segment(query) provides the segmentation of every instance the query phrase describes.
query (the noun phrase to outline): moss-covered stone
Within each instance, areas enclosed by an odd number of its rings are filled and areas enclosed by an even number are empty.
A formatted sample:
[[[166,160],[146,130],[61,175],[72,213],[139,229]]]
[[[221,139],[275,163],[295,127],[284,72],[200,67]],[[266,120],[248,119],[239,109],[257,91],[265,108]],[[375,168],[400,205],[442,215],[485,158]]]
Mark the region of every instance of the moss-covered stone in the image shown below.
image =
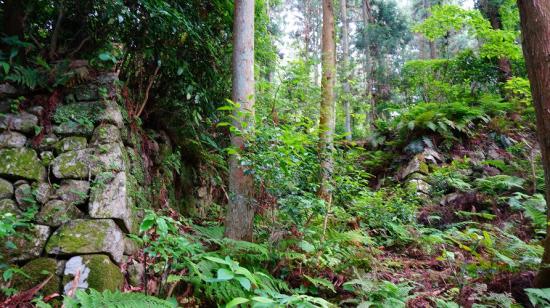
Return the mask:
[[[33,193],[32,188],[29,184],[25,183],[22,184],[17,186],[15,190],[15,198],[19,207],[24,210],[25,210],[33,206],[37,205],[37,202],[35,198]]]
[[[50,234],[50,228],[47,226],[39,225],[35,225],[30,229],[20,229],[16,235],[5,240],[12,242],[15,246],[15,248],[8,248],[4,245],[0,245],[0,254],[7,257],[8,261],[11,262],[27,260],[35,258],[40,256]]]
[[[46,244],[46,251],[48,254],[67,255],[80,254],[103,253],[108,254],[117,262],[121,262],[124,250],[124,242],[123,233],[113,220],[107,219],[88,220],[82,219],[77,219],[68,222],[55,231]]]
[[[4,199],[0,200],[0,215],[5,215],[3,214],[11,213],[15,215],[16,216],[21,216],[22,214],[21,210],[19,209],[14,201],[10,199]]]
[[[38,118],[34,115],[29,113],[23,112],[24,113],[12,114],[0,114],[0,129],[8,129],[18,131],[25,133],[34,133],[35,128],[38,124]]]
[[[26,136],[20,133],[11,131],[6,131],[0,134],[0,148],[20,148],[26,145],[27,140]]]
[[[48,277],[52,276],[48,283],[39,292],[44,295],[48,295],[59,292],[61,280],[59,276],[56,275],[57,267],[57,260],[50,258],[39,258],[31,261],[24,265],[21,269],[27,276],[19,275],[14,276],[13,287],[21,291],[30,289],[44,282]]]
[[[79,289],[85,289],[92,288],[101,292],[105,290],[109,290],[113,291],[118,290],[124,285],[124,277],[119,268],[119,267],[112,263],[108,256],[104,255],[85,255],[71,258],[67,263],[65,268],[63,280],[64,292],[65,293],[73,287],[73,282],[76,274],[78,271],[80,276],[77,287]]]
[[[114,143],[117,143],[122,141],[119,128],[114,125],[110,124],[102,124],[95,128],[91,141],[91,145],[95,145]]]
[[[102,145],[96,148],[90,148],[74,151],[67,152],[60,155],[52,162],[52,170],[54,175],[58,178],[63,179],[67,178],[74,179],[87,179],[91,175],[97,175],[103,172],[112,171],[116,172],[124,170],[125,166],[122,148],[120,144],[110,144],[106,145]]]
[[[0,150],[0,175],[9,177],[20,178],[37,181],[45,178],[46,171],[36,153],[33,149],[25,148],[21,148],[17,149],[6,149]]]
[[[58,200],[52,200],[45,204],[41,209],[39,213],[36,218],[39,223],[50,226],[55,227],[59,226],[67,222],[78,218],[82,218],[84,215],[77,207],[71,204],[64,201]]]
[[[62,153],[70,151],[74,151],[84,149],[87,147],[87,140],[85,137],[71,136],[72,137],[68,137],[64,138],[56,143],[55,150],[56,148],[57,153]]]
[[[14,192],[14,188],[12,184],[8,181],[4,179],[0,178],[0,199],[3,199],[10,198],[13,196]]]

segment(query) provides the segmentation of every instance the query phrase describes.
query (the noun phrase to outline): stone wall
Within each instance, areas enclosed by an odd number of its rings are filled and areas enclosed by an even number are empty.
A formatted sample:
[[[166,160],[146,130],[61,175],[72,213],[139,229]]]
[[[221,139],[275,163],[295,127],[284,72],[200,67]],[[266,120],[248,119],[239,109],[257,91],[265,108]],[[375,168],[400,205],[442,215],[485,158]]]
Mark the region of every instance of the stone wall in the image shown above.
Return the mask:
[[[136,247],[128,238],[129,233],[137,233],[145,204],[143,176],[144,169],[139,148],[139,142],[135,141],[126,124],[125,110],[119,106],[115,75],[105,74],[98,77],[92,82],[65,91],[57,104],[39,105],[22,108],[9,99],[0,101],[0,214],[11,213],[16,216],[31,215],[32,228],[22,228],[17,236],[10,239],[11,244],[1,246],[2,262],[19,266],[29,277],[15,277],[15,287],[25,289],[35,286],[49,276],[46,271],[54,276],[43,290],[45,294],[70,291],[78,274],[78,288],[92,287],[99,290],[120,288],[125,280],[120,268]]]

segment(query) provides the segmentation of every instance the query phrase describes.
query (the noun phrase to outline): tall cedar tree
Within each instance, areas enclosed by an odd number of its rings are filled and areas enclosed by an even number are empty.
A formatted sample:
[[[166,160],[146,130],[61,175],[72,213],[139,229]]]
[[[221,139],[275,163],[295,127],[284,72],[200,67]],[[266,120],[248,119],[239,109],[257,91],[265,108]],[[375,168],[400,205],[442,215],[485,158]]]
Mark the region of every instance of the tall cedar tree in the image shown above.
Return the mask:
[[[523,49],[530,81],[532,94],[537,117],[537,128],[542,156],[543,167],[545,172],[546,194],[546,201],[550,200],[550,1],[546,0],[518,0],[523,38]],[[544,244],[545,248],[541,268],[535,280],[535,286],[539,288],[550,288],[550,225],[547,228],[547,236]],[[550,219],[550,210],[548,213]]]
[[[236,0],[234,10],[233,56],[232,60],[233,66],[233,73],[232,100],[239,105],[234,112],[233,124],[238,131],[231,134],[231,145],[240,151],[245,151],[245,137],[253,131],[255,92],[254,67],[254,28],[255,0]],[[240,163],[238,156],[232,155],[229,161],[229,199],[225,224],[225,236],[234,239],[251,241],[253,236],[254,200],[254,185],[253,178]]]
[[[320,108],[320,119],[319,123],[320,133],[319,147],[320,167],[320,185],[318,193],[319,197],[323,199],[327,206],[327,211],[330,211],[330,207],[332,203],[332,190],[333,154],[334,149],[333,140],[334,128],[335,98],[334,91],[336,74],[335,39],[335,25],[333,5],[333,0],[323,0],[323,16],[322,39],[322,78],[321,82],[322,92],[322,96]],[[327,212],[324,225],[326,230],[328,215]]]
[[[350,56],[349,41],[349,23],[347,11],[347,0],[341,0],[342,35],[341,33],[342,47],[343,52],[342,57],[342,71],[344,75],[343,80],[343,101],[345,117],[345,127],[346,139],[351,142],[352,138],[352,125],[351,120],[350,101],[350,65],[349,60]]]

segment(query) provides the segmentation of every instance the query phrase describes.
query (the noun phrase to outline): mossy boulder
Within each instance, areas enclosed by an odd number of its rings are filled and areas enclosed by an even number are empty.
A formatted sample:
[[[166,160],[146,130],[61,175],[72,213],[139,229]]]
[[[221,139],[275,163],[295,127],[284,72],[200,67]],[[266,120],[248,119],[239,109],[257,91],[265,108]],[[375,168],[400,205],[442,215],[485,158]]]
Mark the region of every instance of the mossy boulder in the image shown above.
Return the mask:
[[[0,215],[5,215],[3,214],[11,213],[15,215],[17,218],[17,216],[21,216],[22,214],[21,210],[19,209],[14,201],[10,199],[3,199],[1,200],[0,201]]]
[[[12,114],[0,114],[0,130],[13,130],[25,133],[33,133],[35,130],[35,128],[38,124],[38,118],[34,115],[29,113],[23,112],[24,113]]]
[[[54,133],[63,136],[79,135],[80,136],[91,136],[93,132],[93,128],[94,128],[92,124],[85,125],[74,121],[68,120],[69,121],[63,122],[58,125],[53,126]]]
[[[50,227],[41,225],[34,225],[29,229],[20,229],[16,235],[9,238],[6,241],[14,244],[15,248],[9,248],[4,245],[0,246],[0,254],[7,256],[8,262],[22,261],[36,258],[40,256],[42,252],[50,234]]]
[[[109,257],[105,255],[85,255],[83,256],[76,256],[69,259],[65,266],[63,281],[63,290],[65,295],[66,293],[73,288],[75,278],[77,273],[79,273],[79,278],[77,288],[84,290],[90,288],[100,291],[109,290],[113,291],[121,289],[124,284],[124,277],[119,268],[119,267],[112,263]]]
[[[91,141],[91,145],[96,145],[114,143],[118,143],[122,141],[120,132],[119,128],[114,125],[110,124],[102,124],[95,128]]]
[[[36,200],[33,194],[32,188],[30,185],[26,183],[21,183],[23,184],[18,185],[15,190],[15,198],[19,207],[24,210],[25,210],[37,204]]]
[[[64,138],[56,143],[55,148],[57,152],[58,153],[62,153],[70,151],[74,151],[84,149],[87,147],[87,140],[85,137],[71,136],[72,137],[68,137]]]
[[[59,292],[61,281],[60,277],[56,275],[58,263],[55,259],[49,258],[38,258],[29,262],[20,268],[27,276],[19,275],[14,276],[13,283],[13,287],[21,291],[28,290],[42,283],[51,276],[52,276],[48,282],[40,291],[41,294],[48,295]]]
[[[124,152],[120,144],[109,144],[100,146],[96,148],[90,148],[63,153],[54,159],[52,163],[52,171],[55,177],[61,179],[86,179],[91,175],[97,175],[103,172],[112,171],[116,172],[124,170],[125,166],[124,159]]]
[[[33,194],[36,200],[42,205],[48,202],[53,192],[53,188],[52,187],[49,183],[45,182],[38,183],[38,182],[33,184]]]
[[[68,222],[55,231],[46,244],[46,250],[47,254],[62,255],[86,254],[101,253],[110,255],[115,262],[121,262],[124,250],[124,234],[113,220],[107,219],[88,220],[84,219],[77,219]]]
[[[60,199],[74,205],[80,205],[85,203],[88,198],[90,188],[90,184],[88,181],[67,179],[62,181],[60,187],[56,191],[56,196]]]
[[[54,227],[60,226],[65,223],[72,220],[83,217],[84,215],[76,206],[64,201],[58,200],[52,200],[45,204],[41,209],[36,218],[38,223]]]
[[[49,133],[51,134],[47,134],[41,139],[39,144],[38,145],[38,149],[43,151],[48,150],[53,150],[55,146],[59,141],[58,137],[56,135]]]
[[[12,184],[8,181],[4,179],[0,178],[0,199],[3,199],[10,198],[13,196],[14,192],[14,188]]]
[[[0,148],[20,148],[26,145],[27,140],[26,136],[20,133],[12,131],[6,131],[0,134]]]
[[[33,149],[25,148],[19,148],[17,149],[4,149],[0,150],[0,175],[12,178],[20,178],[37,181],[44,179],[46,175],[46,171],[36,153]]]
[[[112,179],[106,183],[102,183],[93,189],[90,197],[89,210],[89,215],[94,218],[113,218],[122,220],[127,230],[133,233],[137,233],[138,224],[136,221],[136,215],[134,215],[133,206],[128,195],[128,184],[125,172],[120,172]]]

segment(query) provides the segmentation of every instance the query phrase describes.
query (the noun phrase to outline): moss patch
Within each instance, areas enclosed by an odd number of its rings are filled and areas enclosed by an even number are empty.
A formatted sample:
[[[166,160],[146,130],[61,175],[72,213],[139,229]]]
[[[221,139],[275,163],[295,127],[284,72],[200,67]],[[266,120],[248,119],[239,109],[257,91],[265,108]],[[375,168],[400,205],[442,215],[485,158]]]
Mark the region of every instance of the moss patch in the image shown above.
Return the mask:
[[[26,148],[22,148],[18,149],[6,149],[0,150],[0,175],[37,181],[45,178],[46,173],[45,169],[42,165],[40,160],[34,150]]]
[[[124,277],[120,270],[116,265],[112,263],[108,256],[104,255],[87,255],[85,256],[81,256],[85,267],[89,268],[89,274],[85,281],[88,283],[88,287],[95,289],[101,292],[105,290],[110,290],[112,291],[121,289],[124,283]],[[73,275],[65,275],[63,279],[63,285],[65,285],[73,280]]]
[[[44,295],[47,295],[59,292],[59,290],[61,279],[56,275],[57,263],[56,259],[46,258],[39,258],[29,262],[20,269],[29,277],[21,275],[15,275],[13,282],[15,288],[22,291],[27,290],[40,284],[53,274],[53,276],[40,292]]]

